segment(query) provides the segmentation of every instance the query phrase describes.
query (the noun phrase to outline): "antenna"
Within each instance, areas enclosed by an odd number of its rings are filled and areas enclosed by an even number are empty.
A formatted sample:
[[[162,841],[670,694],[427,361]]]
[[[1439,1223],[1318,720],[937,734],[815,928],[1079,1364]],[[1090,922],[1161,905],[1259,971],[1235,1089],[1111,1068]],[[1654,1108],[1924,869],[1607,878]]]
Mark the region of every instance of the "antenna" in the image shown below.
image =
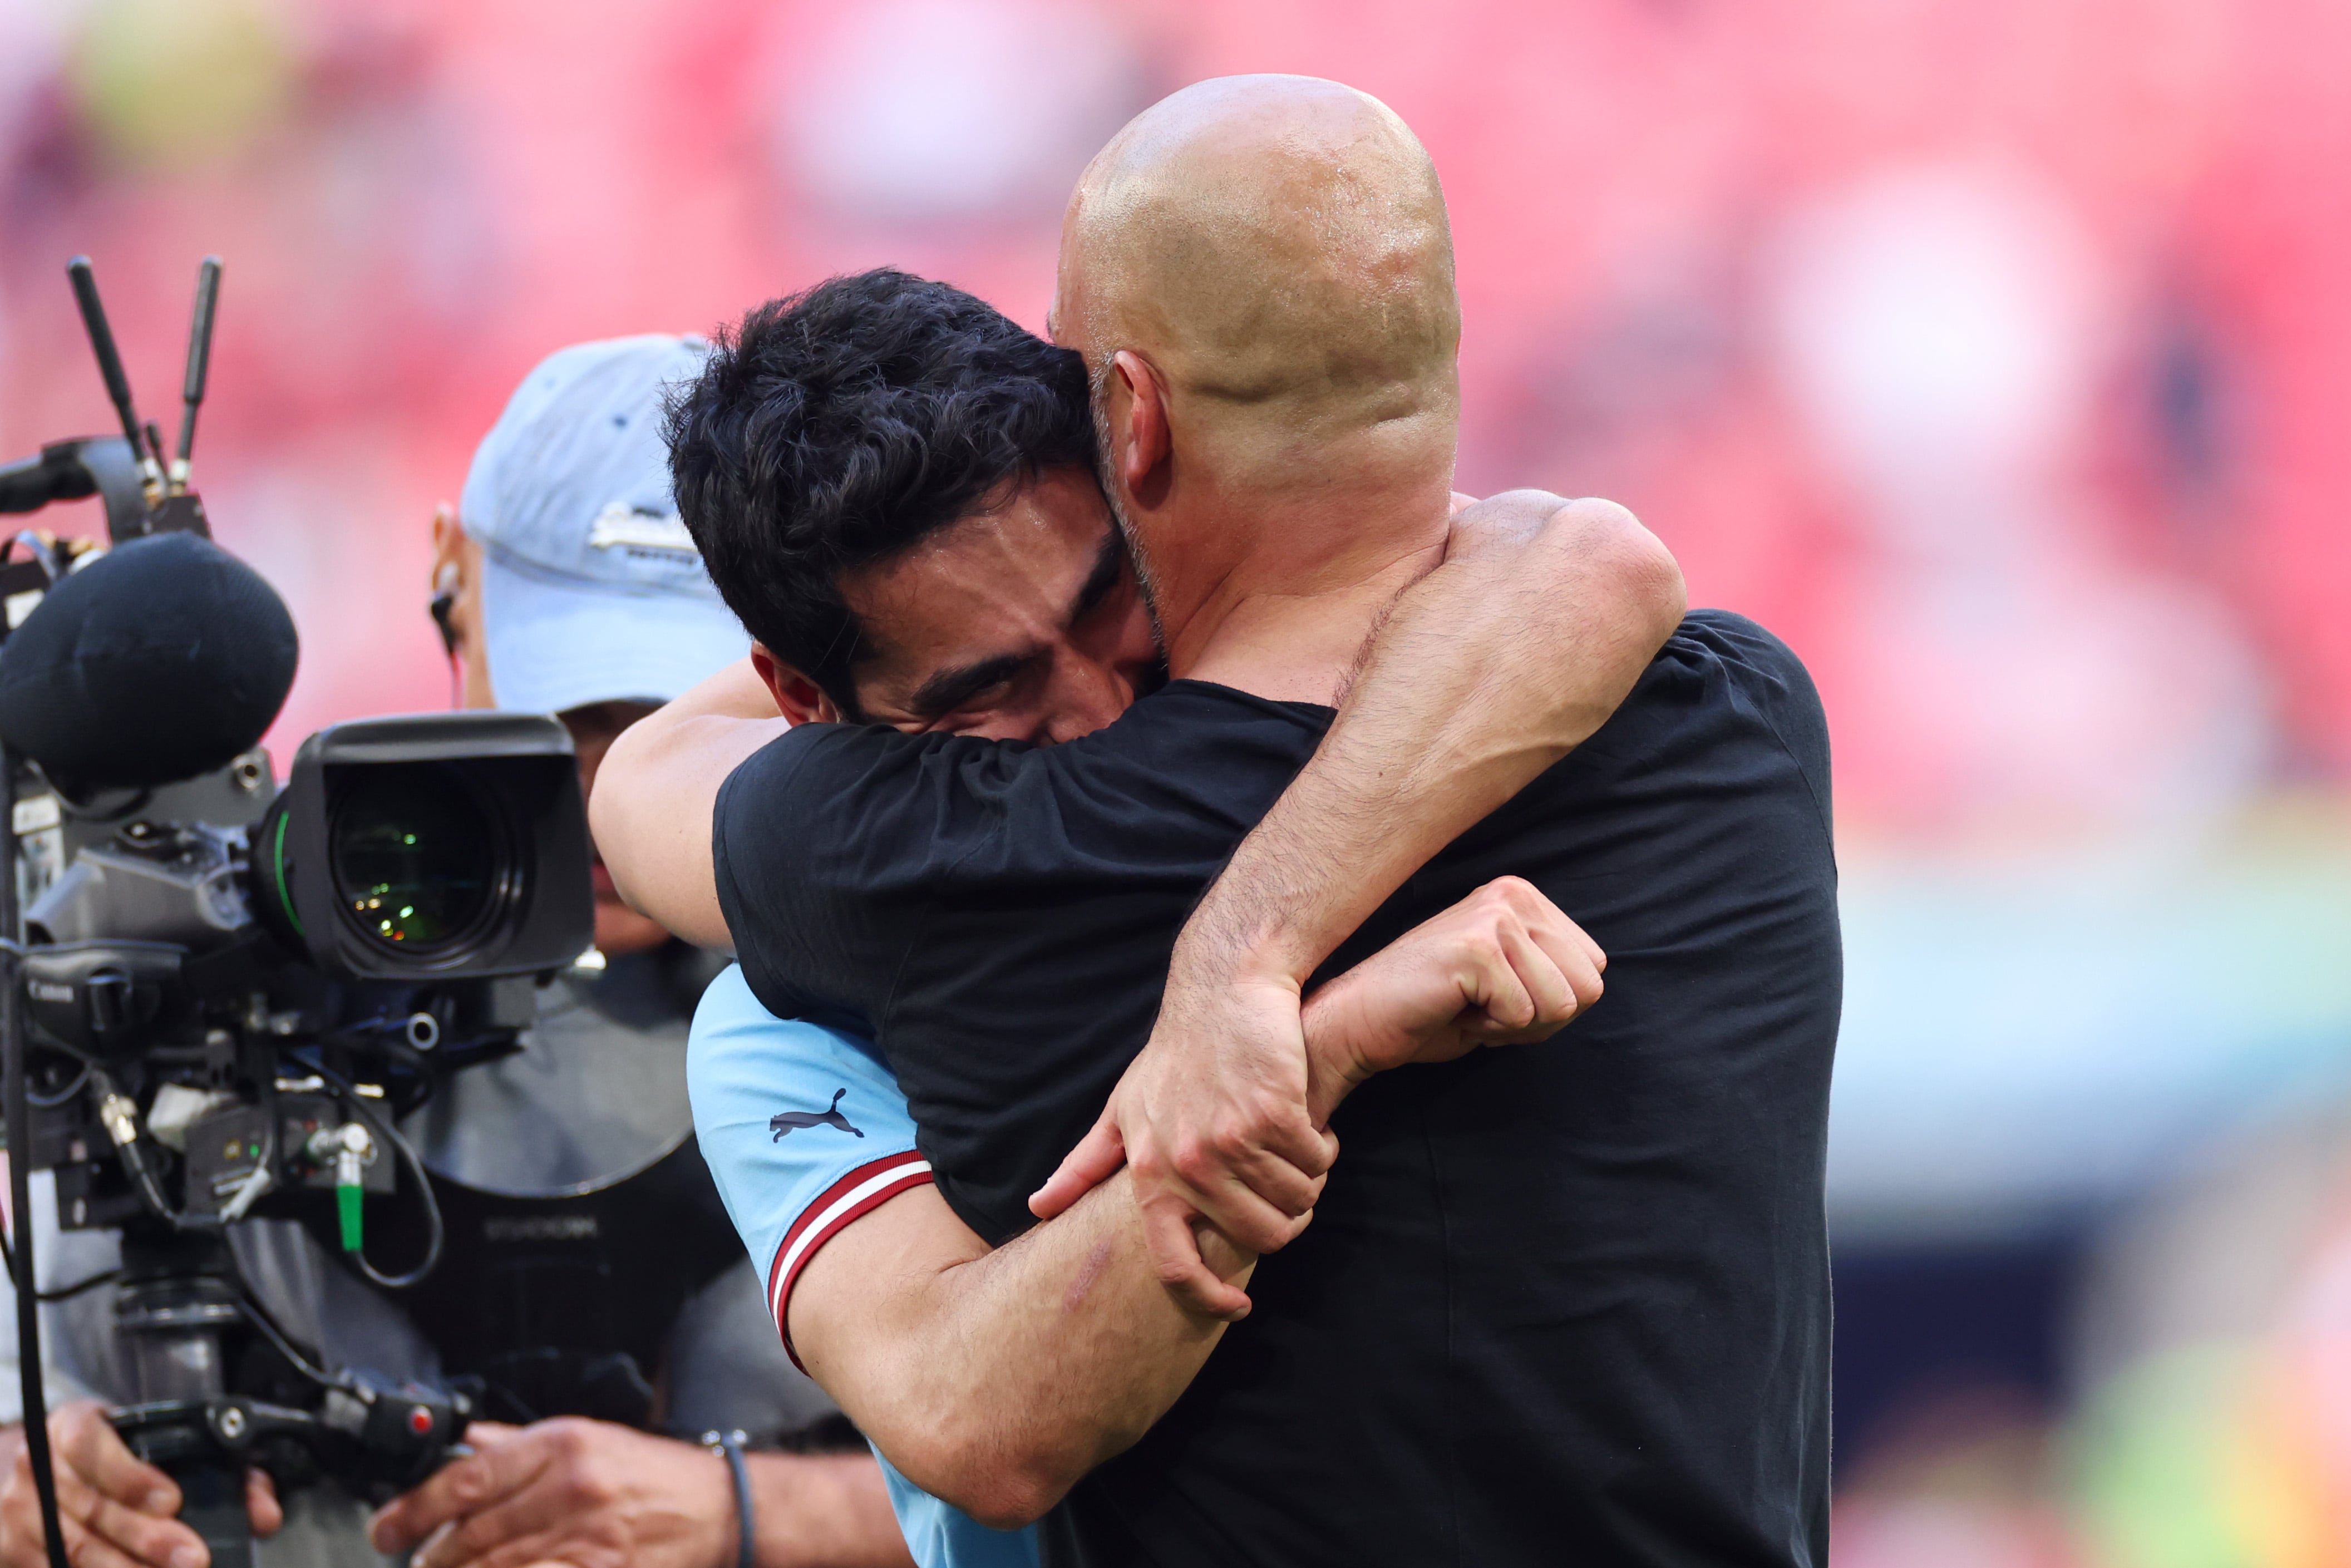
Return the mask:
[[[69,278],[110,397],[120,421],[126,439],[139,462],[143,486],[151,507],[163,497],[163,475],[153,456],[145,455],[145,436],[133,407],[129,385],[97,288],[92,266],[88,256],[76,256],[68,265]]]
[[[186,492],[198,410],[204,397],[222,265],[219,256],[207,256],[200,265],[183,387],[183,413],[175,456],[170,465],[170,486],[172,495]]]

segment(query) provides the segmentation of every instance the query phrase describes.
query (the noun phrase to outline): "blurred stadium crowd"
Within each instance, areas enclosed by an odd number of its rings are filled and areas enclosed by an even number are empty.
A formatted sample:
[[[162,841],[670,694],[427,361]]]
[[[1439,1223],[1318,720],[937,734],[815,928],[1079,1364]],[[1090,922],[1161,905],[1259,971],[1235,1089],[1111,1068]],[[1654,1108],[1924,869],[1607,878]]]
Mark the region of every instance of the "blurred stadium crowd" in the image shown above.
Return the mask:
[[[1847,1568],[2296,1565],[2351,1562],[2351,9],[2325,0],[1465,0],[1444,6],[1358,0],[0,0],[0,456],[110,425],[60,270],[71,253],[95,256],[136,383],[165,401],[198,256],[228,258],[201,481],[218,534],[281,587],[301,623],[305,666],[274,744],[348,716],[441,706],[424,609],[428,520],[522,371],[556,345],[634,331],[707,329],[758,299],[881,262],[949,278],[1040,325],[1062,195],[1104,133],[1165,89],[1212,73],[1277,68],[1334,77],[1381,95],[1419,131],[1448,185],[1466,311],[1463,489],[1529,484],[1626,501],[1677,550],[1697,601],[1740,609],[1785,635],[1819,676],[1834,728],[1850,971],[1830,1179],[1839,1251],[1838,1554]]]

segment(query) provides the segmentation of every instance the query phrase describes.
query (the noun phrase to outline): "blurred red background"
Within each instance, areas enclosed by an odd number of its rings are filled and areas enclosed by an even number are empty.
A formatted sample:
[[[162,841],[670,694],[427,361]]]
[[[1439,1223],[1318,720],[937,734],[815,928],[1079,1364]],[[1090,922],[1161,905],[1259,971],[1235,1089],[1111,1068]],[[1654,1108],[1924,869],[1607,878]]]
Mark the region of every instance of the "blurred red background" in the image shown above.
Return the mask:
[[[1233,69],[1292,69],[1337,77],[1382,95],[1422,133],[1448,183],[1467,310],[1465,484],[1540,483],[1625,498],[1683,553],[1698,598],[1754,612],[1802,649],[1833,693],[1874,704],[1867,579],[1921,541],[1871,526],[1886,482],[1841,444],[1783,319],[1843,267],[1952,319],[1928,350],[2000,360],[1999,335],[2051,327],[2073,340],[2048,363],[1957,365],[1958,396],[2026,403],[2049,425],[2029,478],[2096,569],[2184,583],[2254,656],[2278,718],[2276,766],[2334,779],[2351,765],[2351,538],[2337,522],[2351,453],[2337,431],[2351,392],[2351,97],[2340,89],[2351,13],[2314,0],[1739,5],[1669,0],[1563,5],[1126,5],[896,0],[876,5],[258,5],[257,0],[10,1],[0,263],[0,439],[12,450],[108,421],[57,269],[74,250],[93,254],[151,406],[170,391],[194,257],[217,249],[230,266],[203,470],[225,533],[284,579],[312,636],[287,728],[439,694],[415,591],[422,524],[524,368],[561,342],[653,328],[704,329],[827,273],[887,261],[949,277],[1040,322],[1061,194],[1105,130],[1170,86]],[[1894,716],[1840,733],[1847,818],[1917,820],[1920,767]],[[1919,205],[1965,256],[1887,256],[1870,230],[1869,203]],[[1983,520],[1958,515],[1925,549],[1966,558]],[[2046,289],[2010,285],[2043,264],[2072,274]],[[2026,810],[2070,804],[2055,783],[2023,791]],[[1949,484],[1930,460],[1892,484]]]
[[[2351,776],[2351,9],[2331,0],[1460,0],[1444,6],[1334,0],[880,0],[869,5],[384,0],[0,0],[0,457],[111,424],[61,273],[70,254],[92,255],[146,411],[168,424],[196,259],[228,263],[196,476],[221,538],[276,580],[298,614],[304,665],[273,747],[333,719],[444,704],[448,685],[426,612],[427,521],[524,371],[566,342],[653,329],[711,330],[764,298],[883,262],[951,279],[1041,327],[1062,197],[1090,152],[1136,108],[1202,76],[1269,69],[1335,77],[1381,96],[1420,132],[1447,185],[1465,306],[1463,488],[1535,485],[1630,503],[1681,555],[1696,601],[1743,610],[1783,634],[1817,673],[1833,720],[1854,974],[1832,1192],[1858,1279],[1888,1293],[1853,1297],[1840,1464],[1886,1494],[1994,1498],[1961,1521],[1848,1507],[1856,1561],[2062,1562],[2120,1538],[2056,1523],[2084,1364],[2065,1347],[2114,1228],[2196,1171],[2189,1154],[2340,1103],[2351,1053],[2351,839],[2342,805]],[[2020,1326],[1938,1363],[1927,1309],[1976,1287]],[[43,520],[96,533],[89,505]]]

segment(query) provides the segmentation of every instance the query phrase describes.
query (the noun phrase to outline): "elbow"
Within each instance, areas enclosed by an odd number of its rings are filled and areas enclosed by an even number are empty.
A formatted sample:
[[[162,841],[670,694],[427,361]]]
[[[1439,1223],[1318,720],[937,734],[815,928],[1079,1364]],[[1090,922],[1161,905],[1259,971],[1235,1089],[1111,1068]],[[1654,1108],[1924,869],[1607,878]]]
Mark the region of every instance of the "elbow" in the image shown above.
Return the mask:
[[[901,1472],[924,1490],[992,1529],[1010,1531],[1036,1522],[1061,1500],[1087,1467],[1046,1443],[1021,1440],[999,1430],[987,1431],[960,1413],[935,1422],[925,1435],[906,1445],[904,1458],[891,1444],[883,1448]]]
[[[1626,559],[1624,564],[1629,601],[1639,608],[1651,653],[1662,646],[1685,619],[1688,607],[1687,587],[1677,560],[1658,538],[1636,522],[1633,524],[1634,536],[1625,542]]]
[[[1667,546],[1627,508],[1614,502],[1594,498],[1573,502],[1562,511],[1575,517],[1572,531],[1580,535],[1572,544],[1577,554],[1604,570],[1613,598],[1625,612],[1628,624],[1649,655],[1661,647],[1681,622],[1687,610],[1687,587],[1677,561]]]
[[[644,720],[617,736],[595,771],[586,804],[590,834],[621,895],[633,908],[643,907],[630,891],[638,837],[632,830],[636,819],[633,807],[641,758],[649,737],[639,733],[651,727],[653,720]]]
[[[594,772],[585,803],[590,834],[600,847],[620,841],[625,811],[622,799],[632,758],[631,733],[625,730],[614,739]]]
[[[1008,1462],[986,1466],[973,1465],[924,1475],[903,1464],[898,1469],[925,1490],[995,1531],[1020,1530],[1044,1517],[1065,1496],[1075,1478],[1060,1479],[1030,1467]]]
[[[1009,1475],[998,1477],[973,1487],[965,1500],[946,1499],[974,1519],[992,1530],[1008,1531],[1023,1529],[1043,1518],[1067,1494],[1068,1485],[1055,1485],[1032,1476]]]

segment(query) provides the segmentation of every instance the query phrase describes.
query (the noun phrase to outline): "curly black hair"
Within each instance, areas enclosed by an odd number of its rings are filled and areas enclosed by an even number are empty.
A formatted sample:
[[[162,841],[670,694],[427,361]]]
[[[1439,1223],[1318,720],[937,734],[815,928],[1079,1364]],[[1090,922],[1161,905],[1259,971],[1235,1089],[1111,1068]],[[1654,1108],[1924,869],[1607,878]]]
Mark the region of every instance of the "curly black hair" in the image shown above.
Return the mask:
[[[837,278],[755,308],[717,341],[699,377],[672,401],[667,426],[676,503],[719,592],[750,633],[778,658],[810,677],[847,716],[857,716],[852,670],[872,647],[838,586],[843,573],[895,557],[968,512],[1006,481],[1071,464],[1092,470],[1094,444],[1081,358],[1034,336],[980,299],[950,286],[885,268]]]

